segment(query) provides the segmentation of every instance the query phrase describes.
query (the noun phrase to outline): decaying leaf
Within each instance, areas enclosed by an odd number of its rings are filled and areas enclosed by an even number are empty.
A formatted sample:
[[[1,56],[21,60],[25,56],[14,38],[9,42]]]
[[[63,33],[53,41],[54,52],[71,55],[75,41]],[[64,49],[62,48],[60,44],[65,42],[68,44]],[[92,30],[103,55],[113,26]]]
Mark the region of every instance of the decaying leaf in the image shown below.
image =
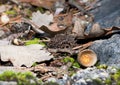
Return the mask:
[[[45,14],[41,14],[39,11],[36,12],[32,14],[32,21],[35,25],[37,25],[41,30],[45,31],[46,33],[53,33],[53,32],[57,32],[65,29],[64,27],[58,27],[58,23],[54,22],[54,20],[53,20],[53,14],[47,14],[46,12]],[[54,23],[53,22],[54,22]],[[52,24],[51,24],[52,23]],[[36,29],[37,29],[37,28]]]
[[[1,7],[0,5],[0,13],[4,12],[5,10],[6,12],[6,8],[3,4]]]
[[[47,9],[51,9],[54,5],[56,1],[59,1],[57,0],[19,0],[22,2],[30,3],[31,4],[39,7],[43,7]]]
[[[41,49],[44,47],[42,45],[34,44],[33,45],[25,46],[21,46],[7,45],[0,46],[0,50],[1,60],[4,61],[11,61],[14,66],[19,67],[22,65],[24,65],[28,67],[33,66],[31,65],[35,62],[40,62],[44,61],[49,60],[54,57],[51,55],[50,54],[50,53],[45,50]]]
[[[65,0],[20,0],[20,2],[24,2],[29,3],[35,6],[42,7],[46,9],[50,9],[63,8],[65,6],[63,5],[65,2]]]
[[[48,27],[51,22],[53,22],[53,16],[54,15],[50,14],[49,15],[45,13],[46,14],[41,14],[38,10],[36,13],[35,11],[32,15],[32,22],[33,22],[40,27],[43,26],[44,26]]]

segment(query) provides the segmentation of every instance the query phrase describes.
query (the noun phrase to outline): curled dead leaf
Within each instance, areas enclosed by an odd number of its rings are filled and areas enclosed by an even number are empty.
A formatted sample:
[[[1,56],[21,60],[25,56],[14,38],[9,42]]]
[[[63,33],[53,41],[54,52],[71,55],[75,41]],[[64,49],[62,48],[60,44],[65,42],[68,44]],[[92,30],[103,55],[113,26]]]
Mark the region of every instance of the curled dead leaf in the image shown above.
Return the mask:
[[[41,31],[42,29],[45,33],[52,34],[53,34],[60,31],[65,29],[66,27],[61,25],[59,26],[58,27],[58,23],[54,22],[53,18],[53,14],[49,14],[49,15],[45,13],[46,14],[43,14],[38,11],[32,14],[32,22],[40,28]],[[51,23],[52,23],[52,24],[51,25]],[[37,29],[37,28],[36,27],[36,29]],[[38,28],[38,30],[39,30],[39,29]]]

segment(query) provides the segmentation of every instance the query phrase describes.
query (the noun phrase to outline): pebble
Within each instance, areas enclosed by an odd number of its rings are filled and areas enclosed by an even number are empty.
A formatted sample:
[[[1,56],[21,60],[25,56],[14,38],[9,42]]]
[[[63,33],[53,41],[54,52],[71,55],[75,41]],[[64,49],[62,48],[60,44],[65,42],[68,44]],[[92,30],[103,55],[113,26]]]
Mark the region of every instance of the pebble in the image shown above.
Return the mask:
[[[0,81],[0,85],[17,85],[17,82],[9,81],[11,82],[4,81]]]
[[[110,67],[109,67],[106,69],[99,69],[95,67],[89,67],[85,69],[80,69],[80,70],[76,72],[77,73],[70,77],[68,75],[64,75],[62,79],[57,79],[56,82],[60,85],[66,85],[67,80],[68,81],[73,81],[69,84],[72,85],[94,85],[94,81],[92,80],[96,79],[100,79],[103,83],[107,78],[109,78],[111,73],[115,73],[117,70],[117,69]],[[52,82],[54,80],[53,78]]]

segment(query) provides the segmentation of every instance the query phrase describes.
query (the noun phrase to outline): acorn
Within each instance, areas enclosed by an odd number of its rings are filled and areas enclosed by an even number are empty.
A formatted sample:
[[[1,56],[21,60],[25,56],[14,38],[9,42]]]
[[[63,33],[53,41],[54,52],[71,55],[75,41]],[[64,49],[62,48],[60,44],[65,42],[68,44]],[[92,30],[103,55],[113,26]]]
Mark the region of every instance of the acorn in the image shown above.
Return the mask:
[[[80,64],[85,67],[90,67],[95,65],[97,61],[97,56],[95,52],[89,49],[85,49],[87,50],[80,51],[78,54],[78,55],[77,59]]]

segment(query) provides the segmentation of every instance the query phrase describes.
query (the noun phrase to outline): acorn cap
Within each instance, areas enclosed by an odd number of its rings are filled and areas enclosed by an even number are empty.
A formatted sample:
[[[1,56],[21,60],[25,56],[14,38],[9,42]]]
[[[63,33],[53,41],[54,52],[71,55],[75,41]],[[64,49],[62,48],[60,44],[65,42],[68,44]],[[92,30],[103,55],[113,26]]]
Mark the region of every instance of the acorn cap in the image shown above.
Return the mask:
[[[80,64],[86,67],[94,66],[96,64],[97,60],[97,56],[95,52],[89,49],[85,49],[87,50],[80,51],[78,54],[78,55],[77,59]]]

